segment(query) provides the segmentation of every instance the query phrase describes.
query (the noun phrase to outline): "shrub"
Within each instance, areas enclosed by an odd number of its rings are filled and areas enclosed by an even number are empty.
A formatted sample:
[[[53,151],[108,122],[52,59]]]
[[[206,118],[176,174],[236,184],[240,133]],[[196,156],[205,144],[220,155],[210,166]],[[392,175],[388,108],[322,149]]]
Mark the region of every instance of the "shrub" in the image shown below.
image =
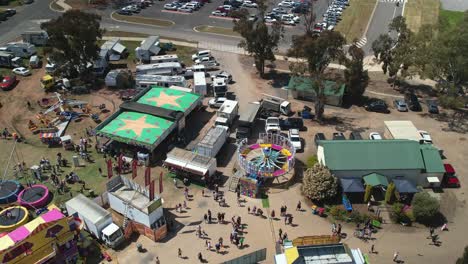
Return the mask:
[[[302,189],[303,194],[307,197],[314,201],[319,202],[324,202],[330,200],[336,196],[338,192],[338,181],[336,177],[332,175],[328,168],[324,166],[317,162],[313,167],[308,169],[304,174]]]
[[[328,209],[328,213],[332,216],[334,220],[344,220],[347,213],[345,210],[340,207],[335,205],[336,206],[332,206]]]
[[[412,206],[414,217],[416,221],[424,223],[430,221],[438,214],[439,210],[439,202],[436,198],[432,197],[426,192],[421,192],[415,194],[413,199]]]
[[[400,203],[396,203],[392,205],[392,210],[390,214],[390,217],[393,222],[398,223],[403,222],[407,222],[408,218],[403,211],[404,205]]]
[[[307,168],[312,168],[318,161],[317,156],[315,155],[311,155],[313,156],[309,156],[307,159],[306,164]]]

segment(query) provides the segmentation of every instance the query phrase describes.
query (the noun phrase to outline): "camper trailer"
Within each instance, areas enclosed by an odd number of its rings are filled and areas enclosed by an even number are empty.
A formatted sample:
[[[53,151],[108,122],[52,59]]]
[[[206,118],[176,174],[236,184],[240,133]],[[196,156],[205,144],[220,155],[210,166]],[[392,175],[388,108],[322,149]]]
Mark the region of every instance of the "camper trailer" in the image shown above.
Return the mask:
[[[143,74],[162,75],[177,75],[182,73],[183,69],[181,64],[177,62],[167,62],[163,63],[151,64],[137,65],[136,68],[136,74]]]
[[[152,56],[150,58],[150,63],[156,63],[173,62],[179,62],[179,60],[178,56],[174,54],[172,54],[168,55]]]
[[[142,41],[140,45],[140,46],[135,49],[136,58],[143,62],[150,62],[151,58],[151,56],[157,55],[161,51],[159,39],[159,36],[149,36],[149,37]]]
[[[168,87],[173,86],[177,86],[186,87],[187,83],[184,77],[182,76],[175,76],[153,75],[137,75],[135,78],[135,84],[137,89],[142,89],[155,85],[168,88]]]
[[[47,45],[47,44],[49,37],[46,31],[27,31],[21,34],[23,42],[29,43],[38,46],[43,46]]]
[[[6,44],[6,46],[0,48],[0,51],[2,51],[10,53],[17,57],[26,58],[28,58],[35,54],[36,54],[36,50],[35,46],[29,43],[26,43],[16,42],[14,43],[10,43]]]

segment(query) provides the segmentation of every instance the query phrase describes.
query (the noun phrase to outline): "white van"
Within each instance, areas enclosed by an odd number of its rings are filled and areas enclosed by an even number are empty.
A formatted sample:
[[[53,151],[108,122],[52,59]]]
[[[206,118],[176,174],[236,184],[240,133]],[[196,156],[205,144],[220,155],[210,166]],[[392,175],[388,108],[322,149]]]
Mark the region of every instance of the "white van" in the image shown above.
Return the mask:
[[[202,73],[206,74],[206,69],[205,65],[194,65],[194,66],[186,68],[184,75],[186,78],[190,78],[194,76],[194,73],[199,72],[204,72]]]
[[[210,57],[211,55],[211,51],[209,50],[204,50],[200,51],[192,55],[192,60],[195,61],[197,59],[199,59],[203,57]]]

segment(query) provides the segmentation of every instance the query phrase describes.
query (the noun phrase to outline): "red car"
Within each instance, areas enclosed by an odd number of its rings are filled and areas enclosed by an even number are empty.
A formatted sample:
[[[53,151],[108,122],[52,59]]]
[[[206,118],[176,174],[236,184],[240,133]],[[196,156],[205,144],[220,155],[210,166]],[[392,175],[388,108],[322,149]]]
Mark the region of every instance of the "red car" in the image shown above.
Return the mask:
[[[5,76],[2,81],[0,85],[0,88],[5,91],[13,89],[17,82],[16,76]]]
[[[443,180],[443,184],[445,187],[458,188],[460,187],[460,183],[459,180],[455,174],[456,173],[452,165],[450,164],[444,164],[445,172]]]

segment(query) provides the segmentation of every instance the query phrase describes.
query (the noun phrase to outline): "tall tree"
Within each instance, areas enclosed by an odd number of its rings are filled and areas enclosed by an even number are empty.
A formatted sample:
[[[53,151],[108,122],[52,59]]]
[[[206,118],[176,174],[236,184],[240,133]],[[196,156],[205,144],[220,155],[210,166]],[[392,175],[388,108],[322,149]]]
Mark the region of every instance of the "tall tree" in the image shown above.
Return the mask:
[[[382,63],[382,68],[384,73],[389,75],[392,80],[392,85],[394,85],[399,73],[403,79],[412,75],[408,70],[411,65],[413,65],[414,55],[414,50],[412,40],[413,34],[407,26],[405,18],[401,16],[398,16],[393,19],[389,26],[389,33],[381,35],[372,44],[372,49],[377,60]],[[393,39],[389,34],[394,32],[397,36]]]
[[[324,31],[318,36],[316,36],[305,34],[301,36],[294,36],[292,42],[292,46],[288,53],[289,56],[297,58],[299,61],[290,63],[290,69],[293,73],[293,75],[311,78],[316,96],[315,105],[315,115],[318,120],[322,119],[324,111],[325,99],[325,93],[324,85],[325,77],[324,72],[331,62],[335,60],[342,61],[344,57],[343,46],[345,43],[345,39],[339,32],[331,31]]]
[[[330,172],[328,168],[317,162],[313,167],[308,169],[304,174],[302,189],[302,193],[307,197],[312,200],[320,202],[324,202],[328,201],[336,196],[338,192],[338,181],[336,177]]]
[[[352,101],[356,102],[361,99],[364,93],[369,81],[368,71],[364,69],[364,51],[360,48],[353,44],[348,50],[348,55],[350,58],[345,58],[345,64],[346,68],[344,72],[344,75],[346,82],[348,94],[350,95]]]
[[[86,72],[89,65],[98,58],[99,48],[96,40],[101,39],[103,32],[100,28],[101,17],[99,15],[88,13],[73,9],[66,12],[61,16],[48,22],[42,24],[41,28],[47,32],[49,36],[49,44],[53,49],[51,56],[54,62],[62,67],[58,70],[63,74],[75,77]]]
[[[270,28],[266,25],[261,14],[265,12],[265,6],[262,1],[259,1],[260,17],[258,21],[249,21],[247,16],[242,16],[239,20],[235,20],[233,30],[238,33],[243,37],[238,46],[245,49],[249,54],[254,57],[255,65],[262,78],[264,76],[265,62],[267,61],[274,61],[275,59],[274,51],[276,51],[280,40],[283,36],[283,27],[279,22],[275,22]]]

